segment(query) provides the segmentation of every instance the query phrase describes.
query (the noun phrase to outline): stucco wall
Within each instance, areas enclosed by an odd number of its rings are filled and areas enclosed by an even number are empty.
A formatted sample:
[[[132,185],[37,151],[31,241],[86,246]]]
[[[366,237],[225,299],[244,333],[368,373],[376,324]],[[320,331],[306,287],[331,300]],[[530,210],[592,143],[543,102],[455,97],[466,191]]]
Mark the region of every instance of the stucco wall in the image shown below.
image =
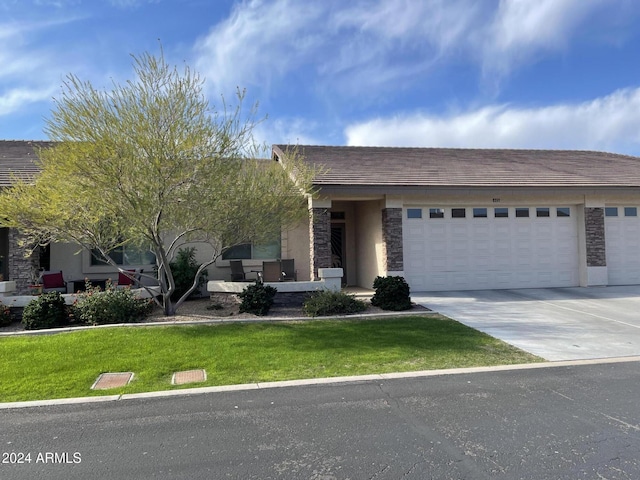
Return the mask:
[[[309,226],[307,221],[295,228],[283,232],[282,239],[282,258],[295,259],[295,267],[297,271],[297,281],[303,281],[310,280],[310,260],[309,237]]]
[[[381,212],[383,204],[379,201],[368,201],[364,202],[357,202],[355,207],[356,215],[356,231],[358,232],[356,241],[357,261],[357,285],[367,288],[372,288],[373,282],[376,276],[383,274],[382,218]]]

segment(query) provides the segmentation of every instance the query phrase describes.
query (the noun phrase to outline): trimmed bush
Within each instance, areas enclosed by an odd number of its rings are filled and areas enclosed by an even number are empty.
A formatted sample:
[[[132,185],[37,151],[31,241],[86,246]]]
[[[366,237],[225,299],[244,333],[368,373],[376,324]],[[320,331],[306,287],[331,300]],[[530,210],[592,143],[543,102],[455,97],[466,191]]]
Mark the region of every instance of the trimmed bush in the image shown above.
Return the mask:
[[[148,316],[154,306],[151,299],[137,299],[130,288],[117,289],[108,282],[104,292],[98,287],[89,287],[86,292],[80,294],[77,302],[73,305],[72,312],[75,319],[83,323],[94,325],[136,322]]]
[[[43,294],[31,301],[24,307],[22,319],[22,322],[26,330],[44,329],[58,327],[68,324],[68,310],[63,297],[59,292],[52,292]]]
[[[0,303],[0,327],[2,327],[9,326],[14,320],[14,316],[11,312],[10,308],[9,307],[5,305]]]
[[[361,312],[366,309],[366,305],[363,301],[355,299],[355,296],[342,292],[336,291],[324,290],[313,294],[303,303],[303,312],[308,316],[312,317],[334,315],[349,314]]]
[[[248,286],[238,295],[241,300],[239,311],[241,313],[249,313],[261,316],[267,315],[274,302],[274,298],[277,291],[273,286],[267,286],[262,283],[256,282],[256,283]]]
[[[170,263],[171,271],[173,275],[175,284],[175,290],[171,296],[174,301],[178,300],[192,287],[199,266],[195,258],[196,247],[179,249],[175,261]],[[189,296],[199,295],[199,289],[204,285],[207,280],[208,275],[205,270],[198,278],[197,289]]]
[[[371,300],[371,304],[385,310],[398,311],[411,309],[410,290],[409,286],[403,277],[399,276],[394,276],[382,277],[378,276],[374,281],[373,286],[375,292]]]

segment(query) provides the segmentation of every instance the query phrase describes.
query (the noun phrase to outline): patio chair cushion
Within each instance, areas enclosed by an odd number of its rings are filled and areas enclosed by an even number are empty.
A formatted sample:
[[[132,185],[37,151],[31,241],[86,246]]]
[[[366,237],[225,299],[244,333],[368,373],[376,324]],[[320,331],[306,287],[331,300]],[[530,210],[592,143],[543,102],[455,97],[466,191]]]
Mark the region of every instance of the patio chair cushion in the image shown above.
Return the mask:
[[[67,286],[64,280],[62,272],[57,272],[55,273],[50,273],[42,275],[42,281],[44,289],[55,288],[63,288]]]
[[[132,278],[121,272],[118,272],[118,278],[117,285],[121,286],[132,285],[134,284],[134,280]],[[128,272],[133,273],[135,278],[136,270],[125,270]]]

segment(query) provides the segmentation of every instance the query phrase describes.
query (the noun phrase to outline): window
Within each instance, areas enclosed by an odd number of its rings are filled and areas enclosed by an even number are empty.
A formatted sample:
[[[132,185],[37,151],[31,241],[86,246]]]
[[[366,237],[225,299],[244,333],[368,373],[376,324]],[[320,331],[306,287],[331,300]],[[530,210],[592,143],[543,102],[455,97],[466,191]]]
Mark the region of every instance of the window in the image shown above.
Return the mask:
[[[473,217],[476,218],[487,218],[487,208],[473,208]]]
[[[156,263],[155,254],[148,249],[144,248],[127,245],[116,248],[109,253],[110,258],[118,265],[152,265]],[[92,250],[92,254],[90,256],[90,266],[104,266],[109,264],[103,260],[98,250]]]
[[[570,208],[568,207],[558,207],[556,210],[556,216],[559,217],[569,217],[570,215]]]
[[[507,218],[508,216],[508,208],[504,207],[500,207],[498,208],[494,208],[494,217],[497,218]]]
[[[516,217],[520,218],[529,217],[529,208],[527,207],[519,207],[517,208],[516,209]]]
[[[465,218],[466,216],[466,209],[464,208],[453,208],[452,211],[452,218]]]
[[[407,211],[407,218],[419,219],[422,218],[422,209],[420,208],[408,208]]]
[[[550,209],[546,207],[540,207],[536,208],[536,216],[539,217],[549,217],[550,215]]]
[[[624,207],[624,213],[625,217],[636,217],[637,215],[637,208],[635,207]]]
[[[605,216],[612,217],[617,217],[618,215],[618,208],[616,207],[606,207],[605,210]]]
[[[430,208],[429,211],[429,218],[444,218],[444,209],[442,208]]]
[[[281,250],[280,237],[278,236],[277,240],[263,244],[244,243],[232,247],[226,250],[222,255],[222,260],[243,259],[276,259],[281,257]]]

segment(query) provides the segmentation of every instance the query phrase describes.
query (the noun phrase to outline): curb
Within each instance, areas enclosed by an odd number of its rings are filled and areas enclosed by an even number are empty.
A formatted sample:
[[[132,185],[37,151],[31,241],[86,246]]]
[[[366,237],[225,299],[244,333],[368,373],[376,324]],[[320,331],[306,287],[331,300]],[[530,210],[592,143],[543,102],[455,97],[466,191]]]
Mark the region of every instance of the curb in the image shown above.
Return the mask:
[[[130,394],[126,394],[92,397],[85,397],[32,401],[0,403],[0,410],[61,405],[108,402],[126,400],[144,399],[217,393],[304,386],[357,383],[375,381],[412,378],[425,378],[437,376],[495,372],[518,370],[525,370],[590,365],[624,363],[640,361],[640,356],[632,356],[628,357],[622,357],[564,361],[481,367],[472,367],[453,369],[444,369],[409,372],[322,378],[220,386],[210,387],[190,388],[175,390]]]

